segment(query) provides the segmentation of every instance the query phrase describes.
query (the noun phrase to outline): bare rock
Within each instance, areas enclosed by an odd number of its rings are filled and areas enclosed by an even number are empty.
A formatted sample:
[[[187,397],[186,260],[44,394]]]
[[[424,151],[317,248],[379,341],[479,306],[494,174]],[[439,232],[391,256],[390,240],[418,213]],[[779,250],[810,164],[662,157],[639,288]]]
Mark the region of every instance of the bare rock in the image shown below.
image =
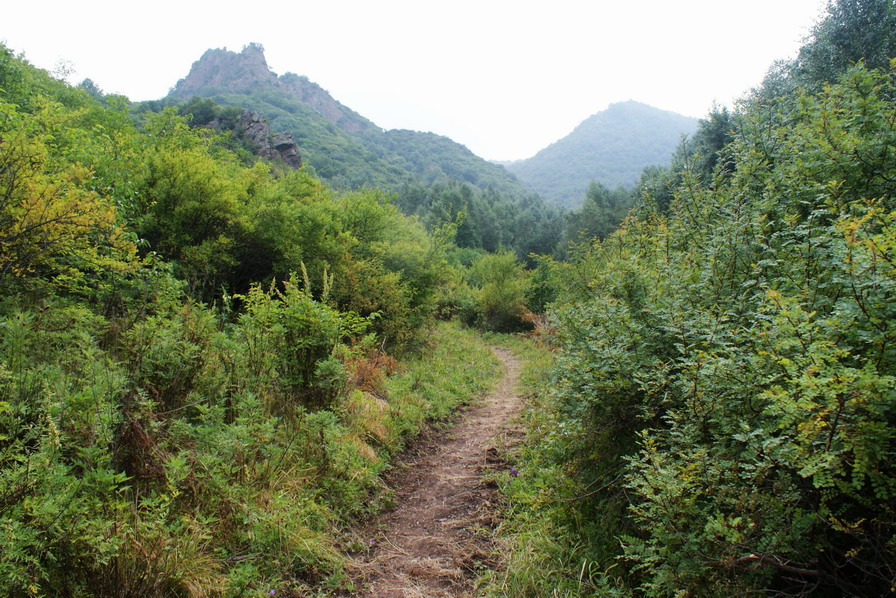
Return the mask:
[[[299,153],[295,139],[291,133],[286,132],[282,132],[275,135],[271,142],[273,149],[285,163],[293,168],[297,169],[301,167],[301,157]]]
[[[265,59],[263,47],[257,43],[250,43],[239,53],[221,49],[209,49],[198,61],[194,62],[188,75],[177,83],[170,93],[171,97],[185,100],[194,96],[211,97],[218,93],[251,93],[261,89],[271,89],[287,93],[312,109],[332,124],[351,134],[359,134],[369,130],[380,130],[376,125],[337,101],[324,89],[304,76],[288,73],[278,77],[269,67]]]
[[[256,149],[256,155],[269,159],[281,159],[289,166],[295,169],[300,168],[302,163],[296,142],[292,134],[287,132],[283,132],[272,135],[267,121],[261,114],[252,110],[245,110],[242,115],[240,125],[244,134]]]

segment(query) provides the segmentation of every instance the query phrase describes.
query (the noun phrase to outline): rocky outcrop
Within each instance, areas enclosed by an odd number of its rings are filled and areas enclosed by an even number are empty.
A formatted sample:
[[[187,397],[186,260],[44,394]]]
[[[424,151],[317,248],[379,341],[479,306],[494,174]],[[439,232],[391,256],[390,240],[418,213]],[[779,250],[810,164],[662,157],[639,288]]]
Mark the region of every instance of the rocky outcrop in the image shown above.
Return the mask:
[[[169,96],[186,100],[195,96],[206,97],[215,93],[224,92],[247,91],[262,85],[276,84],[277,78],[267,65],[263,48],[260,44],[250,43],[239,53],[229,51],[225,49],[208,49],[199,60],[193,63],[190,72],[186,78],[179,80],[171,92]]]
[[[186,101],[194,96],[209,97],[219,93],[250,93],[265,89],[275,89],[291,95],[314,110],[332,124],[355,136],[369,129],[378,130],[376,125],[337,101],[325,90],[305,77],[290,73],[278,76],[270,70],[265,58],[263,46],[252,42],[239,53],[221,49],[208,49],[199,60],[194,62],[187,77],[178,81],[169,96]]]
[[[374,124],[334,99],[328,92],[306,77],[296,75],[292,73],[286,73],[278,78],[279,86],[301,102],[307,105],[320,114],[331,123],[351,134],[358,134],[370,128],[377,128]]]
[[[281,159],[289,166],[296,169],[300,168],[302,163],[296,142],[292,134],[287,132],[283,132],[272,135],[266,119],[256,111],[247,110],[241,115],[240,126],[246,137],[256,149],[256,155],[270,159]]]

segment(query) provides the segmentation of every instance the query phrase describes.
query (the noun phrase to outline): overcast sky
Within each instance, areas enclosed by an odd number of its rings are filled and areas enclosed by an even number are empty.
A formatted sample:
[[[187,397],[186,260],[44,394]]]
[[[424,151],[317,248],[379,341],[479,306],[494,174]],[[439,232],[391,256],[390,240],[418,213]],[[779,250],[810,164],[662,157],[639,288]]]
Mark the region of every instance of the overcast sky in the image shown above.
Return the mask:
[[[714,102],[729,105],[758,83],[774,60],[792,57],[827,3],[823,0],[619,0],[612,2],[593,0],[488,0],[440,2],[420,0],[209,2],[159,0],[154,2],[25,0],[6,4],[0,24],[0,40],[38,66],[53,71],[61,62],[73,70],[69,80],[93,79],[106,93],[121,93],[133,100],[161,99],[208,47],[239,50],[252,41],[263,45],[270,68],[279,75],[289,71],[310,77],[343,103],[384,128],[408,128],[447,135],[486,159],[523,159],[569,133],[581,121],[612,103],[632,99],[690,116],[703,117]]]

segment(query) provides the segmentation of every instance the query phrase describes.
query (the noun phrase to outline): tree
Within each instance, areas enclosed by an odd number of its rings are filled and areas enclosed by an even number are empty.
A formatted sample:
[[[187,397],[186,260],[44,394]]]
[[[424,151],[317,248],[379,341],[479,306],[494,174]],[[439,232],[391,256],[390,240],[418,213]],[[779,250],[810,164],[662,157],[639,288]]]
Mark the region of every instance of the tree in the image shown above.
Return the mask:
[[[57,107],[47,103],[33,116],[21,112],[13,105],[0,101],[0,286],[7,286],[11,278],[25,279],[43,277],[72,285],[84,284],[85,271],[107,268],[124,268],[136,251],[119,222],[115,208],[92,189],[90,171],[78,164],[55,165],[49,155],[56,151],[54,139],[61,134],[55,129],[66,119]]]
[[[532,326],[525,321],[525,304],[526,278],[522,265],[518,262],[514,253],[506,250],[493,254],[485,255],[472,264],[468,276],[469,282],[474,289],[475,301],[475,323],[484,329],[505,332],[524,330]]]
[[[592,181],[590,185],[585,199],[581,208],[566,215],[567,230],[566,235],[571,242],[595,238],[602,239],[610,235],[619,225],[631,205],[631,193],[620,187],[613,191],[596,181]]]
[[[814,28],[809,42],[802,47],[794,66],[794,73],[799,83],[818,90],[824,82],[833,82],[842,73],[860,60],[870,69],[889,67],[890,60],[896,56],[896,4],[891,0],[837,0],[829,5],[827,14]]]

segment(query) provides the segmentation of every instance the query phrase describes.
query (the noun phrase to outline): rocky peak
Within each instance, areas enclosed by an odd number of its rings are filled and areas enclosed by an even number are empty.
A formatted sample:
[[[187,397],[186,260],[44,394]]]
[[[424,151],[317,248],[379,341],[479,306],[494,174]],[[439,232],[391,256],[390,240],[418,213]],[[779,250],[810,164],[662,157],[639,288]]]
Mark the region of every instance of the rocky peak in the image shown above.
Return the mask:
[[[187,77],[178,81],[170,95],[180,99],[188,99],[194,96],[206,96],[221,92],[249,91],[259,85],[276,84],[276,75],[270,71],[265,58],[263,48],[260,44],[250,43],[239,53],[229,51],[225,48],[207,50],[199,60],[194,62]]]
[[[306,77],[288,73],[279,77],[271,71],[265,59],[263,45],[251,42],[239,53],[221,49],[208,49],[199,60],[194,62],[187,77],[180,80],[172,90],[170,96],[184,100],[197,96],[208,97],[220,93],[249,93],[263,89],[274,89],[291,95],[314,110],[331,123],[351,134],[358,134],[370,129],[378,129],[374,124],[335,100],[328,92]]]

